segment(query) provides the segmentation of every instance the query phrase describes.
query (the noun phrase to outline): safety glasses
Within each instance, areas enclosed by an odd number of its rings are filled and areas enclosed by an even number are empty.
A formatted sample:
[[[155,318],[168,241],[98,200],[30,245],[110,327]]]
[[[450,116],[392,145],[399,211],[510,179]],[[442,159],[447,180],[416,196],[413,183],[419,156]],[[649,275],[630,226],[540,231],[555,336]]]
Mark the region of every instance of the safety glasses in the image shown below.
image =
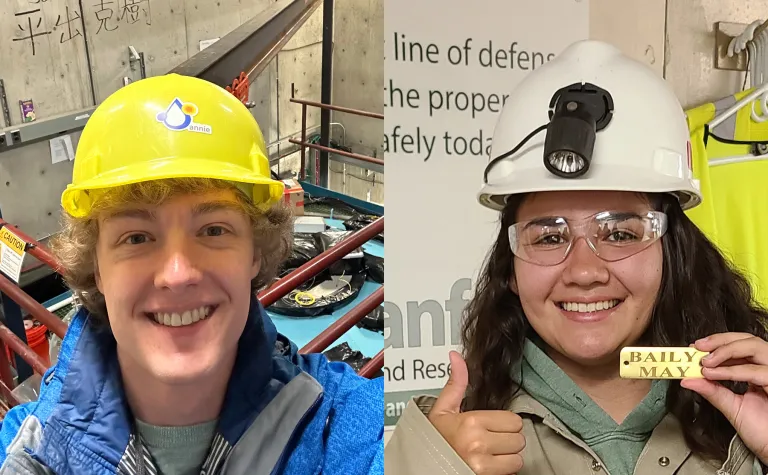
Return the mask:
[[[563,217],[553,216],[537,218],[529,221],[515,223],[508,228],[511,251],[520,259],[536,265],[551,266],[564,262],[578,239],[583,237],[596,255],[605,261],[612,262],[621,260],[641,252],[663,236],[667,229],[667,216],[658,210],[639,214],[627,212],[604,211],[578,221],[570,221]]]

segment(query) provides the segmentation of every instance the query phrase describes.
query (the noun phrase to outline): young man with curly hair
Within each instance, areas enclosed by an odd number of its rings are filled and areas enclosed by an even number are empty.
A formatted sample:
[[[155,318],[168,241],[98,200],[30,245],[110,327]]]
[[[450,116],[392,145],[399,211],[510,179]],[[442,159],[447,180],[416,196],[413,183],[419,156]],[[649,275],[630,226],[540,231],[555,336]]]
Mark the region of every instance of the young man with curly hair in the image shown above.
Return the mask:
[[[322,355],[298,355],[296,346],[278,332],[254,294],[271,281],[292,247],[292,215],[282,204],[283,183],[271,179],[264,138],[249,111],[233,95],[210,83],[191,77],[168,75],[140,81],[118,90],[98,107],[82,133],[74,164],[73,181],[63,194],[64,228],[51,245],[67,282],[82,305],[71,322],[56,365],[44,375],[40,399],[11,409],[0,429],[0,473],[29,474],[376,474],[383,473],[383,381],[360,378],[346,363],[329,363]]]

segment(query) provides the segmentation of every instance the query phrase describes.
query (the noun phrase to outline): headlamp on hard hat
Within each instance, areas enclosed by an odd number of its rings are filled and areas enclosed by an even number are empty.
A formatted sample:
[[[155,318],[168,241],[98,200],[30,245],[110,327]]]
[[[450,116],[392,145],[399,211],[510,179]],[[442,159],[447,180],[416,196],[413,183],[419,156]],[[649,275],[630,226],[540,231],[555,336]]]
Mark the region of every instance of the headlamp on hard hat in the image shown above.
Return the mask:
[[[543,164],[550,172],[562,178],[576,178],[586,173],[589,169],[597,132],[605,128],[611,120],[613,112],[613,100],[609,92],[592,84],[586,83],[576,83],[558,90],[552,97],[549,107],[549,123],[541,126],[534,130],[510,151],[491,160],[485,170],[484,177],[487,184],[488,171],[498,162],[514,154],[535,135],[546,129],[547,133],[544,145]]]

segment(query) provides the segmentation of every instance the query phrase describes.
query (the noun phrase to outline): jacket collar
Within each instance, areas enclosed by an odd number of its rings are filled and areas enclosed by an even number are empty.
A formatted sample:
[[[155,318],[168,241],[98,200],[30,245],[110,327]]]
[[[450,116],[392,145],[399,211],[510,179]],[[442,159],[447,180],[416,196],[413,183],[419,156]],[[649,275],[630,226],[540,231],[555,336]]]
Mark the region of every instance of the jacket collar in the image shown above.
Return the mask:
[[[36,412],[45,427],[42,443],[36,455],[57,473],[81,473],[78,468],[93,472],[93,463],[113,470],[118,464],[130,440],[132,419],[126,403],[116,353],[116,341],[110,331],[96,328],[91,322],[92,316],[82,308],[74,317],[64,338],[56,366],[46,374]],[[296,357],[296,348],[280,335],[254,295],[245,328],[239,340],[237,358],[227,391],[218,429],[227,442],[234,445],[260,412],[282,388],[302,371],[292,362]],[[276,349],[276,341],[281,341],[287,349],[281,352]]]
[[[691,450],[684,438],[682,427],[677,418],[671,413],[667,413],[654,429],[638,462],[635,473],[655,473],[659,471],[658,460],[666,456],[667,460],[669,473],[676,473],[677,469],[691,456]],[[589,446],[575,435],[544,406],[521,388],[507,409],[518,414],[525,414],[541,419],[543,423],[560,435],[585,450],[597,460],[600,459]],[[750,455],[748,450],[739,436],[735,435],[730,442],[727,460],[721,466],[717,473],[729,474],[737,472]]]
[[[658,473],[658,461],[660,457],[667,457],[669,461],[669,473],[675,473],[679,466],[690,457],[691,451],[685,441],[680,423],[674,415],[668,412],[654,430],[638,463],[637,473]],[[596,460],[600,460],[598,456],[589,448],[587,444],[577,437],[544,406],[524,390],[520,388],[507,408],[509,411],[539,420],[555,432],[584,450]],[[718,473],[729,474],[736,473],[749,456],[749,451],[737,434],[731,440],[727,459],[720,468]],[[438,396],[425,394],[413,398],[414,402],[422,413],[427,417]],[[644,472],[640,470],[641,466],[648,469]]]

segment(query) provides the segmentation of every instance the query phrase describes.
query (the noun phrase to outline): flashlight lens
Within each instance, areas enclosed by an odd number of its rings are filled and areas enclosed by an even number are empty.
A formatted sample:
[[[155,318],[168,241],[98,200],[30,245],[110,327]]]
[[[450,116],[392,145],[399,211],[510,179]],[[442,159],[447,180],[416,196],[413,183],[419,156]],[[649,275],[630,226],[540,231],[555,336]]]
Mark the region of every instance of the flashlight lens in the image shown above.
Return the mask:
[[[571,151],[557,151],[549,155],[548,159],[551,166],[564,173],[575,173],[583,169],[585,165],[585,161],[583,157]]]

